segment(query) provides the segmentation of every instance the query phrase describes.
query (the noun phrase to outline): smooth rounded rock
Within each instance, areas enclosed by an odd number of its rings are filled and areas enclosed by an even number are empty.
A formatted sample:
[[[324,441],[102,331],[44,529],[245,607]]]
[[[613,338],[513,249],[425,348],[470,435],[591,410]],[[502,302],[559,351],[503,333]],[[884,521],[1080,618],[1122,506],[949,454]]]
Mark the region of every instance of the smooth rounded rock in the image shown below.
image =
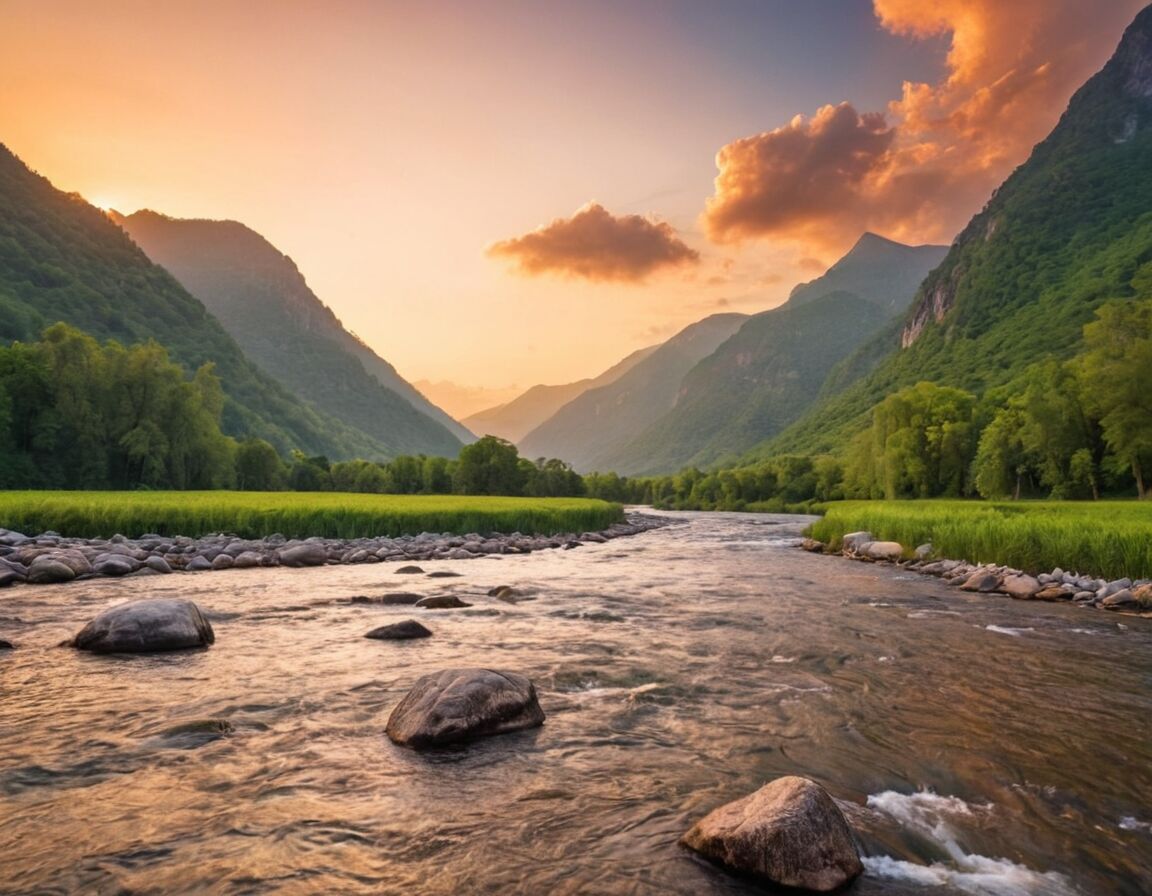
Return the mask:
[[[454,595],[446,594],[448,595],[434,595],[422,598],[414,604],[417,607],[425,609],[448,609],[469,607],[471,604],[462,600]]]
[[[822,893],[832,892],[844,886],[860,874],[863,869],[850,827],[832,798],[821,786],[806,778],[788,776],[774,780],[750,795],[715,809],[699,822],[681,839],[681,843],[708,858],[734,870],[752,874],[778,885]]]
[[[146,567],[161,573],[168,574],[173,571],[170,563],[163,556],[150,556],[143,562]]]
[[[365,634],[366,638],[382,640],[406,640],[430,637],[432,632],[416,620],[405,620],[400,622],[378,627]]]
[[[421,677],[392,712],[386,725],[386,733],[393,742],[418,748],[439,746],[539,726],[545,719],[532,682],[524,676],[516,673],[474,668],[445,670]]]
[[[328,559],[327,550],[323,544],[314,542],[310,543],[306,542],[281,549],[277,554],[281,565],[291,567],[301,567],[320,566],[326,564]]]
[[[903,548],[900,543],[889,541],[872,541],[859,546],[856,552],[861,556],[871,560],[895,562],[901,559]]]
[[[1042,582],[1031,576],[1022,574],[1005,577],[999,588],[1011,598],[1018,599],[1031,599],[1041,590]]]
[[[67,564],[48,555],[41,555],[32,560],[28,568],[27,581],[33,584],[54,584],[72,581],[76,576],[75,571]]]
[[[111,608],[98,615],[66,644],[78,649],[101,653],[132,653],[165,651],[209,646],[215,639],[213,629],[198,607],[191,601],[179,599],[150,599],[121,604]]]
[[[140,563],[127,555],[119,554],[107,554],[97,557],[92,569],[99,575],[113,577],[125,576],[135,572],[140,568]]]

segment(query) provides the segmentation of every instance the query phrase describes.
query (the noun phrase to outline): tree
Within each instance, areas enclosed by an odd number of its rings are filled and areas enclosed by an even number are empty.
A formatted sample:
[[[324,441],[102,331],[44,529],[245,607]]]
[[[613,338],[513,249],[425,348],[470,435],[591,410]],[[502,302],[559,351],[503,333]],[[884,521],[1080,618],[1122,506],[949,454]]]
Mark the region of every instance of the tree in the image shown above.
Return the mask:
[[[1150,493],[1144,475],[1152,460],[1152,298],[1138,301],[1116,301],[1105,304],[1097,310],[1097,319],[1084,327],[1085,352],[1078,358],[1076,368],[1086,405],[1098,416],[1104,440],[1120,462],[1129,467],[1135,480],[1138,497],[1145,498]]]
[[[488,435],[461,449],[457,463],[453,480],[454,491],[459,494],[482,495],[499,495],[518,496],[524,493],[525,475],[519,464],[519,457],[516,447],[506,440]]]
[[[284,465],[274,447],[268,442],[258,438],[252,437],[239,443],[236,450],[235,465],[237,487],[242,490],[263,491],[277,490],[282,488],[285,474]]]
[[[967,489],[967,472],[974,448],[973,412],[976,398],[965,391],[928,382],[922,382],[888,396],[873,409],[872,450],[881,487],[886,498],[910,497],[959,496]]]

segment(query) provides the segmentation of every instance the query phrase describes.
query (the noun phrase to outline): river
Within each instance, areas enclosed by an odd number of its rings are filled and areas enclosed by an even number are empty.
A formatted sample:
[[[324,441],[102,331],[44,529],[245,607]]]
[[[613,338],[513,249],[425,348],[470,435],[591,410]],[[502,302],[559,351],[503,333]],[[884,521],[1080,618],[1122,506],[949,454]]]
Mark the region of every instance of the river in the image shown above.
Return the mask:
[[[676,841],[702,814],[785,773],[814,777],[842,801],[861,837],[867,870],[852,894],[1144,894],[1152,892],[1152,621],[1073,607],[966,594],[900,569],[808,554],[794,548],[802,517],[681,513],[670,527],[577,550],[421,565],[460,573],[455,579],[396,575],[397,564],[225,571],[0,590],[0,634],[18,647],[0,654],[0,893],[749,894],[765,891],[685,852]],[[521,671],[535,681],[548,721],[540,728],[426,754],[396,747],[383,734],[389,712],[419,675],[453,665]],[[134,657],[89,655],[56,646],[106,606],[145,595],[190,597],[210,614],[218,640],[209,650]],[[438,611],[354,603],[349,598],[398,590],[458,594],[473,607]],[[412,616],[434,630],[433,638],[399,643],[363,639],[369,628]],[[486,595],[496,585],[512,585],[527,598],[511,604]]]

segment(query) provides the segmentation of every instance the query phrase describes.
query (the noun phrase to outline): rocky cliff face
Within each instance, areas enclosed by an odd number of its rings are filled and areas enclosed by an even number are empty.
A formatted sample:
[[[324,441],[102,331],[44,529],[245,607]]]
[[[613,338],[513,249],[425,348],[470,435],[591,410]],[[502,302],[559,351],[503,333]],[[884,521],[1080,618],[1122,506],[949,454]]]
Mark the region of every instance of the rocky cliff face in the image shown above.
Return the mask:
[[[998,239],[1003,223],[1019,226],[1019,194],[1032,189],[1061,189],[1067,185],[1069,174],[1065,162],[1114,147],[1119,165],[1125,163],[1123,156],[1140,135],[1152,126],[1152,6],[1145,8],[1130,25],[1109,62],[1074,95],[1054,131],[1034,149],[1032,156],[995,192],[986,207],[966,227],[939,268],[927,278],[918,293],[901,334],[901,345],[905,350],[915,344],[931,324],[947,325],[963,289],[964,281],[977,261],[982,247]]]

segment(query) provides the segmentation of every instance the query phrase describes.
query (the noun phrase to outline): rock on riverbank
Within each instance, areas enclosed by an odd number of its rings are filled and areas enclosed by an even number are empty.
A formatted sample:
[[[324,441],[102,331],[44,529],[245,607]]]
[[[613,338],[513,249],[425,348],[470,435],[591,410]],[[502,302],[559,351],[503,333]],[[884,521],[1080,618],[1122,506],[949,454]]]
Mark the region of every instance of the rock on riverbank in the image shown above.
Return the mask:
[[[445,559],[458,560],[529,553],[549,549],[566,549],[588,543],[602,543],[667,525],[671,520],[653,515],[628,514],[626,521],[597,532],[565,533],[548,536],[492,533],[463,535],[427,533],[394,537],[347,539],[287,539],[280,534],[254,540],[219,533],[201,538],[172,537],[150,534],[131,539],[119,534],[107,539],[66,538],[52,531],[30,536],[0,527],[0,587],[18,584],[55,584],[101,576],[151,575],[260,567],[310,567],[339,564],[424,561]]]
[[[922,545],[911,552],[895,542],[879,542],[868,532],[853,532],[842,537],[840,554],[856,560],[895,563],[909,570],[941,578],[950,585],[970,592],[1000,595],[1019,600],[1068,601],[1081,605],[1109,610],[1152,615],[1152,580],[1132,580],[1128,578],[1108,580],[1057,568],[1034,576],[1015,568],[993,564],[973,564],[963,560],[933,559],[931,545]],[[829,546],[812,539],[805,539],[801,547],[810,552],[831,552]],[[901,560],[910,555],[913,559]]]

